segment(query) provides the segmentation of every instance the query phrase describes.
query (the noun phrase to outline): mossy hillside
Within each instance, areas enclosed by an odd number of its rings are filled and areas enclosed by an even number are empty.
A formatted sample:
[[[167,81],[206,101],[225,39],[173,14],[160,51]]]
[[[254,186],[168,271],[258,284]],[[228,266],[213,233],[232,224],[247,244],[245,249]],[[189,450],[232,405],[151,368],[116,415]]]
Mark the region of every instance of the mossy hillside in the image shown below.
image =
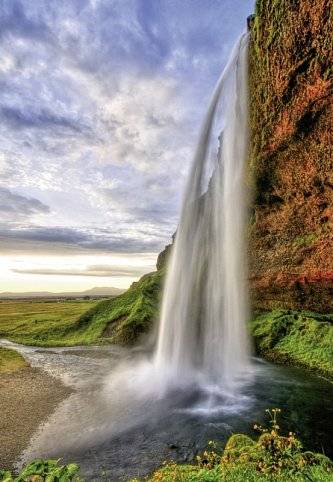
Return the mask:
[[[333,135],[331,126],[333,115],[333,12],[327,0],[257,0],[250,45],[250,103],[252,142],[248,180],[254,192],[254,220],[249,231],[249,255],[252,292],[255,306],[263,308],[263,298],[268,301],[286,301],[286,306],[298,309],[304,308],[322,312],[333,311],[332,298],[330,294],[333,282],[333,257],[329,255],[333,240],[333,157],[332,153]],[[294,279],[299,279],[301,285],[306,284],[307,296],[302,299],[302,286],[288,289]]]
[[[0,373],[8,373],[29,366],[29,364],[17,351],[10,349],[0,347]]]
[[[309,312],[299,312],[291,310],[281,310],[283,309],[262,314],[250,323],[250,331],[255,343],[256,348],[259,353],[267,359],[274,362],[278,362],[301,366],[317,372],[333,380],[333,314],[321,314]]]
[[[85,314],[81,316],[78,322],[79,330],[82,330],[88,338],[90,333],[100,343],[116,343],[126,345],[132,345],[143,334],[149,331],[158,314],[159,304],[164,276],[164,269],[144,276],[137,282],[133,283],[129,289],[124,293],[111,299],[99,303]]]

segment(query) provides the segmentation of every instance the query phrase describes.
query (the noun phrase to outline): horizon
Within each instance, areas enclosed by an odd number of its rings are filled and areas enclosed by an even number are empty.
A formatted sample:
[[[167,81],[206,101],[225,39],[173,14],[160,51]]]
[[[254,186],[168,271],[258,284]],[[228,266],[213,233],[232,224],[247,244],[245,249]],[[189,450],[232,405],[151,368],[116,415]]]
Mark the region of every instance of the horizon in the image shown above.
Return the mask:
[[[95,291],[100,290],[118,290],[115,292],[120,294],[126,290],[127,289],[118,288],[110,286],[95,286],[91,288],[86,290],[79,291],[73,290],[75,291],[50,291],[46,290],[42,291],[10,291],[0,292],[0,297],[4,296],[5,295],[11,295],[15,296],[33,294],[31,295],[44,294],[56,295],[77,294],[81,294]],[[103,296],[104,295],[100,295],[96,294],[99,296]]]
[[[83,291],[107,279],[110,286],[125,289],[144,274],[154,270],[157,256],[171,240],[177,226],[180,205],[201,122],[216,82],[238,37],[246,28],[246,17],[254,11],[254,0],[213,0],[208,7],[198,0],[172,1],[131,0],[120,2],[97,0],[58,2],[56,6],[51,2],[4,0],[0,37],[0,79],[2,87],[0,102],[1,149],[0,154],[0,209],[2,217],[0,224],[0,291]]]

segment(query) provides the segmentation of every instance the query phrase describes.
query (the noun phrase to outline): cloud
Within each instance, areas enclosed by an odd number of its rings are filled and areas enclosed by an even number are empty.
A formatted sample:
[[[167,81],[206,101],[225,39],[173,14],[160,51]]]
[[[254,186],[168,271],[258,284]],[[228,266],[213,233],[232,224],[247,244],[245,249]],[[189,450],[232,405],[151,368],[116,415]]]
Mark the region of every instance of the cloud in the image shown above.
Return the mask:
[[[60,114],[53,112],[47,108],[42,108],[38,109],[26,106],[25,108],[2,105],[0,108],[0,115],[3,122],[6,122],[14,129],[26,128],[51,129],[58,127],[65,129],[69,129],[73,131],[85,133],[89,130],[89,126],[84,124],[82,119],[78,119],[74,117],[64,116]]]
[[[157,252],[161,246],[161,241],[157,234],[141,232],[135,237],[132,233],[122,232],[113,233],[106,229],[99,228],[83,230],[84,229],[75,229],[52,226],[54,227],[31,227],[18,229],[2,230],[0,238],[0,245],[2,252],[11,251],[16,247],[25,246],[25,249],[33,247],[39,243],[44,244],[44,250],[48,246],[53,246],[58,245],[59,250],[70,249],[99,251],[111,253],[140,253]]]
[[[33,198],[28,198],[14,193],[7,189],[0,187],[0,211],[2,220],[7,219],[11,221],[18,221],[18,219],[26,219],[27,215],[29,217],[38,214],[50,214],[50,207],[46,205],[37,199]]]
[[[28,15],[22,2],[18,0],[3,0],[1,11],[1,15],[0,38],[8,35],[21,37],[36,40],[42,40],[49,39],[51,35],[50,29],[40,15],[35,16]]]
[[[229,48],[244,26],[247,13],[251,13],[252,0],[182,0],[82,0],[34,1],[3,0],[1,7],[0,44],[0,156],[2,231],[1,248],[6,250],[81,251],[156,252],[163,248],[176,228],[179,209],[187,172],[193,153],[200,122],[210,94],[228,55]]]
[[[83,269],[51,269],[47,268],[39,269],[35,268],[25,269],[12,269],[11,271],[16,273],[33,275],[70,276],[99,277],[136,277],[144,275],[146,272],[146,266],[140,267],[126,266],[92,265],[93,266],[88,266]]]

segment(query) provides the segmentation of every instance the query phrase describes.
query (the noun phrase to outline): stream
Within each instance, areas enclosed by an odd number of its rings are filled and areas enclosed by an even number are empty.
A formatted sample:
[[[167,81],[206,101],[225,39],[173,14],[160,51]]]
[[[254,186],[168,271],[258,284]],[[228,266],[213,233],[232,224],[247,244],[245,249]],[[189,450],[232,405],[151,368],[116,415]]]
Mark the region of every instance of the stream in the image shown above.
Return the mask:
[[[279,422],[283,433],[295,432],[305,447],[333,457],[333,384],[298,368],[272,365],[258,358],[252,358],[252,370],[238,395],[224,393],[215,387],[189,386],[172,388],[164,397],[153,396],[154,379],[149,381],[149,358],[143,349],[129,350],[117,346],[52,348],[28,347],[1,340],[0,345],[17,349],[33,366],[42,368],[76,391],[61,403],[46,423],[40,427],[17,463],[18,467],[36,458],[62,458],[62,463],[77,462],[81,467],[80,475],[87,480],[99,478],[104,473],[113,481],[148,475],[167,459],[189,464],[207,448],[209,440],[214,440],[223,446],[230,434],[239,432],[254,436],[253,423],[268,425],[266,408],[280,407],[282,411]]]

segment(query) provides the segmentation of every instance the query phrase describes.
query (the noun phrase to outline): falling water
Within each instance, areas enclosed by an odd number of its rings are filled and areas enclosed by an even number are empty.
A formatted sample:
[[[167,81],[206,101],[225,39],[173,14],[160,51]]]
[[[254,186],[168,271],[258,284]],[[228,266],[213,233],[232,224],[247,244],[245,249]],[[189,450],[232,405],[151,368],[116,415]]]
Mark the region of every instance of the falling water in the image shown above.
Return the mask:
[[[180,220],[169,265],[162,306],[161,320],[156,351],[154,357],[155,369],[163,380],[162,385],[164,389],[171,384],[201,379],[206,383],[232,390],[248,365],[248,351],[246,331],[246,323],[248,315],[246,277],[246,262],[244,242],[245,209],[244,174],[248,143],[247,86],[247,49],[249,33],[244,33],[237,42],[230,59],[218,82],[202,127],[183,202]],[[221,143],[218,149],[217,137]]]

